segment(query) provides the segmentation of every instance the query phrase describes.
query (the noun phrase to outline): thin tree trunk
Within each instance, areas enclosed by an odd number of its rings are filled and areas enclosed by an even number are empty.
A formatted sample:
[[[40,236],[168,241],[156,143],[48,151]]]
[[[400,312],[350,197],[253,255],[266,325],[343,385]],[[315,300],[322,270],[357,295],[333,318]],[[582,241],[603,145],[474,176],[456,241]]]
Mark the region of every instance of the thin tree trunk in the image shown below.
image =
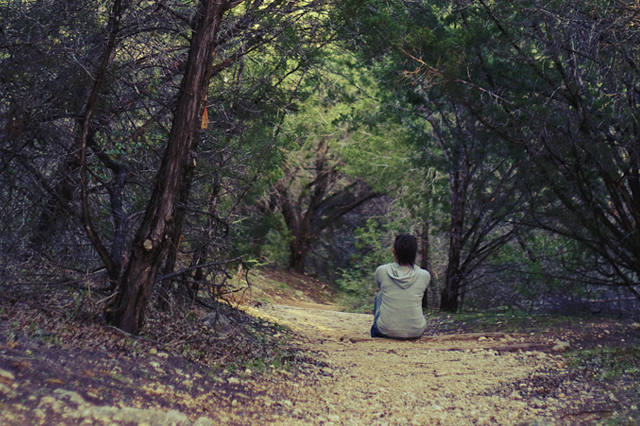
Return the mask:
[[[441,297],[440,310],[448,312],[456,312],[458,309],[458,299],[460,291],[460,273],[459,269],[460,259],[460,250],[452,249],[449,254],[449,260],[445,280],[445,285],[441,293]]]
[[[229,2],[223,1],[200,0],[198,7],[195,29],[191,42],[185,71],[178,98],[177,106],[166,150],[156,180],[156,184],[141,225],[132,243],[127,264],[119,280],[115,299],[107,314],[107,320],[117,327],[132,333],[138,332],[144,321],[144,312],[159,269],[162,264],[171,237],[180,225],[177,221],[179,200],[184,199],[184,190],[189,188],[188,180],[195,165],[195,153],[211,68],[216,36],[223,15]]]
[[[451,179],[451,223],[449,255],[444,287],[441,293],[441,297],[440,310],[448,312],[456,312],[459,306],[458,299],[460,295],[461,273],[460,268],[462,249],[462,232],[464,224],[464,205],[465,201],[464,180],[461,175],[462,173],[458,171],[453,173]]]
[[[90,214],[87,175],[87,149],[90,137],[91,120],[98,97],[100,87],[107,73],[107,69],[117,44],[117,37],[120,25],[120,19],[123,8],[122,0],[115,0],[113,7],[113,12],[109,24],[109,30],[106,47],[103,53],[88,97],[80,124],[79,146],[80,150],[80,170],[81,190],[82,220],[87,236],[99,255],[105,266],[111,281],[114,282],[118,275],[119,271],[112,258],[103,244],[92,222]]]
[[[420,267],[428,271],[431,269],[430,262],[430,252],[429,223],[428,219],[425,219],[423,225],[421,236],[421,258]],[[428,309],[428,287],[423,296],[422,302],[422,306],[424,309]],[[432,282],[428,285],[431,286]],[[432,278],[433,281],[433,275]]]

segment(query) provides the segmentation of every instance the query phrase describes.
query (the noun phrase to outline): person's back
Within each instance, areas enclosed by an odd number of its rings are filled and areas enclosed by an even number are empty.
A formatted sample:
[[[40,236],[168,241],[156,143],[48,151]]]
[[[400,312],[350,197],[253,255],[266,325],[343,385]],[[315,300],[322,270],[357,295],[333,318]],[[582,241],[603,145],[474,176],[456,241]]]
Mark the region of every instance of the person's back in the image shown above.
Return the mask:
[[[426,328],[426,321],[422,311],[422,299],[430,280],[430,274],[425,270],[414,265],[417,248],[415,238],[410,235],[406,234],[397,237],[394,246],[394,254],[397,262],[384,265],[377,268],[375,275],[376,282],[380,290],[376,298],[374,309],[374,323],[371,330],[372,337],[412,338],[421,336]]]
[[[422,299],[431,277],[427,271],[416,266],[402,266],[396,263],[379,266],[376,272],[376,281],[379,285],[380,291],[380,313],[376,324],[379,331],[385,336],[399,338],[409,338],[421,336],[426,327],[426,321],[422,309]]]

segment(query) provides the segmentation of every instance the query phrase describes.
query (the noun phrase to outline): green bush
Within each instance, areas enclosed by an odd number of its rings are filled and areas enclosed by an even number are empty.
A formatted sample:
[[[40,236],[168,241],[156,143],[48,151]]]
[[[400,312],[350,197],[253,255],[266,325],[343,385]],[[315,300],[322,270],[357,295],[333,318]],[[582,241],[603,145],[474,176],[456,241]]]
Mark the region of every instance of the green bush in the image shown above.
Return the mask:
[[[373,306],[373,300],[377,291],[374,275],[376,268],[380,265],[393,261],[392,252],[390,248],[393,233],[386,227],[382,226],[374,219],[369,219],[365,228],[359,228],[355,231],[356,237],[356,247],[360,253],[352,256],[349,263],[349,267],[342,270],[336,282],[338,288],[343,294],[342,304],[348,309],[354,311],[370,311]]]

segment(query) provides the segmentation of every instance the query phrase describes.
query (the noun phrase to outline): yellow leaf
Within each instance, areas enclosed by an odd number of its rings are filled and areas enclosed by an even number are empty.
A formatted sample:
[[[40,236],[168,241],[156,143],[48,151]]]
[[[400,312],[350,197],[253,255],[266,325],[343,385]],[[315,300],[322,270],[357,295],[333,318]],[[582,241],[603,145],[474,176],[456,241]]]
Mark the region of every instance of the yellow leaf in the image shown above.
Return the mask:
[[[209,124],[207,108],[205,106],[204,110],[201,123],[201,129],[205,129],[208,128],[208,124]]]

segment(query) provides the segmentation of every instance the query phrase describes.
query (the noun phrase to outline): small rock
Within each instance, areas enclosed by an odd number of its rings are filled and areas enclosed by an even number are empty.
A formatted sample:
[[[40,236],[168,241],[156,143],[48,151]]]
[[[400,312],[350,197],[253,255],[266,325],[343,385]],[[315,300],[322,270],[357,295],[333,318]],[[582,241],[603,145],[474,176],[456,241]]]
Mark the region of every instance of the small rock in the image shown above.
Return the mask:
[[[513,400],[521,400],[522,398],[522,397],[518,391],[514,391],[510,394],[509,398]]]
[[[194,426],[213,426],[217,425],[210,419],[206,417],[201,417],[197,419],[193,425]]]
[[[12,398],[16,396],[17,394],[17,392],[16,392],[8,386],[4,384],[0,383],[0,395],[5,395],[10,398]]]
[[[72,402],[79,406],[81,406],[85,404],[85,399],[76,392],[66,390],[61,388],[57,388],[53,393],[59,395],[59,398],[67,398]]]
[[[11,372],[4,370],[0,369],[0,382],[2,382],[11,385],[15,379],[15,376]]]
[[[232,331],[233,327],[230,322],[228,318],[224,315],[220,313],[213,313],[203,318],[203,324],[208,327],[213,329],[217,335],[223,335],[228,333]]]
[[[342,335],[344,336],[340,337],[340,341],[347,342],[355,343],[372,340],[373,339],[369,336],[363,333],[364,334],[349,333],[351,334]]]
[[[630,328],[635,331],[640,331],[640,323],[635,323],[631,324]]]
[[[34,415],[40,422],[44,422],[46,418],[46,414],[43,410],[39,409],[32,410]]]
[[[227,379],[227,382],[230,384],[239,384],[240,382],[241,381],[237,378],[235,377],[231,377]]]
[[[563,352],[567,351],[571,349],[571,346],[569,342],[559,341],[557,341],[555,346],[553,346],[552,350],[556,352]]]

